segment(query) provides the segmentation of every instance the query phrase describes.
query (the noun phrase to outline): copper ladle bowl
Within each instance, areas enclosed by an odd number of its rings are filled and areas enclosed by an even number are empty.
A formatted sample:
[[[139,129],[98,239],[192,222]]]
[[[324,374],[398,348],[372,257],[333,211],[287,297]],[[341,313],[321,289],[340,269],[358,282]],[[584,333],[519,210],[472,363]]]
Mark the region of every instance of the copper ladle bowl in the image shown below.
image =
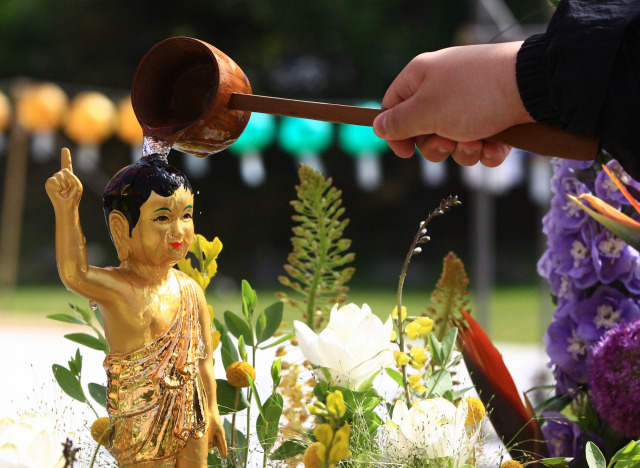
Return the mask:
[[[250,83],[240,68],[227,56],[216,48],[198,39],[186,37],[174,37],[162,41],[149,50],[139,63],[133,79],[131,94],[134,112],[146,136],[152,136],[165,141],[174,148],[201,157],[221,151],[231,145],[242,133],[250,118],[250,112],[229,109],[229,100],[233,92],[251,94]]]

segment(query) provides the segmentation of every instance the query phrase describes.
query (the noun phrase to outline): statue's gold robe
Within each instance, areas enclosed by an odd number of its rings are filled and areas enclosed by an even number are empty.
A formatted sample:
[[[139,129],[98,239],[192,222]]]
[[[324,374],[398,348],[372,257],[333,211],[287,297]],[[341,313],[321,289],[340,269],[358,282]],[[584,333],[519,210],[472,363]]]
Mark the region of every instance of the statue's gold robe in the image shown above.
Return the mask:
[[[181,306],[169,328],[153,342],[126,353],[108,353],[103,365],[107,374],[107,405],[111,426],[109,449],[120,465],[168,459],[175,456],[183,448],[190,437],[200,438],[207,432],[206,421],[207,402],[198,368],[198,360],[205,357],[204,348],[198,317],[198,303],[193,280],[179,270],[173,270],[180,284]]]

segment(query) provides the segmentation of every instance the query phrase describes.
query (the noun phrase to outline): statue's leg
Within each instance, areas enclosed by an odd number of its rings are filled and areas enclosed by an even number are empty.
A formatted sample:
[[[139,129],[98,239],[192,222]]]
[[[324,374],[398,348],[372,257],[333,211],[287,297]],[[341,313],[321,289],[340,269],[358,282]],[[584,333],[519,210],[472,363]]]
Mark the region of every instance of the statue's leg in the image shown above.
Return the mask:
[[[196,439],[192,437],[187,442],[185,446],[178,454],[176,468],[206,467],[207,465],[208,447],[207,438],[203,437]]]

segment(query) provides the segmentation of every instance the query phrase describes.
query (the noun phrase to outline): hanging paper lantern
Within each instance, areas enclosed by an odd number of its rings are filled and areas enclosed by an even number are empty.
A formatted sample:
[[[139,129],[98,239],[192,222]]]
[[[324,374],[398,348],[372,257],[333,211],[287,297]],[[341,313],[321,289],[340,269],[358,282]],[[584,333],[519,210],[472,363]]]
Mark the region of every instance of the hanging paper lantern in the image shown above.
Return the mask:
[[[131,147],[131,159],[133,163],[141,157],[142,153],[143,132],[132,107],[131,97],[129,96],[120,100],[117,111],[117,118],[118,122],[117,129],[117,134],[120,139]]]
[[[31,133],[52,132],[56,130],[61,126],[67,110],[68,102],[67,96],[60,87],[52,83],[42,83],[26,86],[20,94],[16,109],[16,117],[21,126]]]
[[[11,118],[11,108],[9,100],[4,93],[0,92],[0,133],[2,133],[8,128]]]
[[[55,152],[54,134],[62,124],[68,109],[68,99],[66,94],[58,85],[51,83],[40,83],[26,86],[20,93],[16,106],[16,119],[22,127],[32,134],[32,154],[36,160],[44,161],[50,158]]]
[[[78,94],[71,103],[68,118],[65,125],[65,133],[79,145],[76,159],[80,168],[86,171],[91,171],[95,169],[99,161],[99,151],[98,146],[112,135],[116,127],[116,109],[112,101],[102,94],[90,91]]]
[[[0,92],[0,154],[4,152],[6,147],[6,138],[4,134],[5,131],[9,126],[11,119],[11,108],[9,100],[6,95]]]
[[[327,122],[302,119],[290,117],[284,117],[281,122],[279,136],[279,143],[283,150],[284,150],[296,158],[300,162],[308,165],[320,172],[324,172],[324,168],[320,158],[320,153],[328,148],[332,142],[333,134],[333,125]]]
[[[237,141],[232,144],[229,148],[230,151],[239,156],[241,176],[245,184],[254,187],[263,183],[266,176],[261,154],[263,150],[272,144],[275,138],[276,126],[274,116],[267,114],[253,113],[245,129]]]
[[[371,127],[354,125],[340,125],[338,139],[341,149],[355,159],[356,167],[356,179],[359,187],[367,191],[375,190],[379,185],[382,179],[381,163],[380,159],[382,154],[388,149],[387,143],[382,139],[376,136]],[[358,105],[366,107],[380,108],[380,102],[365,102]]]

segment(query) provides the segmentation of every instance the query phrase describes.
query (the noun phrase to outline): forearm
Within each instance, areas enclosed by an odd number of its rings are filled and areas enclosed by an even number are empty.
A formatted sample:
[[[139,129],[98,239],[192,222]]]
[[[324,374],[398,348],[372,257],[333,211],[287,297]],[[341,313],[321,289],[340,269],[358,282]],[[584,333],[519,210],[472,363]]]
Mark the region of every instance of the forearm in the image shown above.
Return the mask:
[[[212,360],[208,357],[200,361],[200,370],[203,386],[207,397],[208,409],[208,413],[218,413],[217,394],[217,386],[214,374]]]
[[[78,206],[74,207],[60,207],[55,210],[56,226],[56,254],[58,270],[62,281],[69,289],[75,292],[80,292],[81,286],[86,279],[89,268],[85,245],[86,241],[84,237],[80,223],[78,211]]]

